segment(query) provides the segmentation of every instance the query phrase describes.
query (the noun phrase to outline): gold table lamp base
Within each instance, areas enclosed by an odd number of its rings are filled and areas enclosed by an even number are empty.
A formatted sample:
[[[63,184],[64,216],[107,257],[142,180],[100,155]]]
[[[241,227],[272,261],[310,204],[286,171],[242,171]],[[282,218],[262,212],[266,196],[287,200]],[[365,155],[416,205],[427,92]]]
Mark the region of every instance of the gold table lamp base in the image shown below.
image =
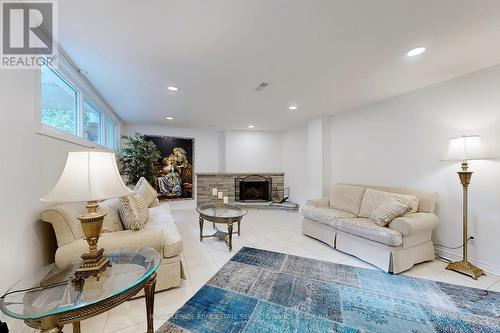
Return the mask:
[[[97,210],[98,205],[96,201],[91,201],[87,203],[88,214],[78,217],[81,223],[82,229],[89,247],[89,252],[82,254],[82,263],[74,275],[73,281],[77,281],[91,277],[96,277],[98,281],[101,275],[111,264],[109,259],[103,255],[104,249],[97,249],[97,244],[101,233],[103,221],[107,213],[98,213]]]
[[[449,264],[446,268],[448,270],[452,270],[469,276],[476,280],[477,280],[477,278],[483,275],[486,275],[483,270],[475,266],[471,263],[466,260],[461,260],[463,261],[454,262]]]

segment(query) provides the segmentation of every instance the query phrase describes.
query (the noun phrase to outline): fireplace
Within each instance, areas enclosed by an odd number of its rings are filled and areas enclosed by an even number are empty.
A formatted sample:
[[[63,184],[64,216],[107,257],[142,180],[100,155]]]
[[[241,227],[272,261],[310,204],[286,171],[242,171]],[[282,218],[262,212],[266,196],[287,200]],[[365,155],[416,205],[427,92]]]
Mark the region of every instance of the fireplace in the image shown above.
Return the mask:
[[[235,197],[236,201],[245,202],[263,202],[271,200],[272,182],[272,178],[258,175],[251,175],[244,177],[239,177],[235,178]]]

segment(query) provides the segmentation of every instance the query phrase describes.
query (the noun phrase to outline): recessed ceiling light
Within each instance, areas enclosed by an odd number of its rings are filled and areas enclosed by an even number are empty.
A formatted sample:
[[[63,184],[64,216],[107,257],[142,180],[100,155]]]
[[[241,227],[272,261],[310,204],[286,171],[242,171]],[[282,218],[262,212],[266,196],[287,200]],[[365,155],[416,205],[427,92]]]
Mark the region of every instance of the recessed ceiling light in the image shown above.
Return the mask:
[[[248,128],[252,129],[256,126],[253,125],[248,125]]]
[[[166,117],[166,120],[172,120],[175,118],[168,116],[170,117]]]
[[[425,52],[426,50],[426,48],[424,47],[417,47],[407,52],[407,56],[411,57],[419,55]]]
[[[296,110],[297,108],[297,106],[293,105],[291,106],[289,106],[288,109],[291,110]]]
[[[170,91],[175,92],[179,91],[179,88],[174,86],[169,86],[166,88]]]

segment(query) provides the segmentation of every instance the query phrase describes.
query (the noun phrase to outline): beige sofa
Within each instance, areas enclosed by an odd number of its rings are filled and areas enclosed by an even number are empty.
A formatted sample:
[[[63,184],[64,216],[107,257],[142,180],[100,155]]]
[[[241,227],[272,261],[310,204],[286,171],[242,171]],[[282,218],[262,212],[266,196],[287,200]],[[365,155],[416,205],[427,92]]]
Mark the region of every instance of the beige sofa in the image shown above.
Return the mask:
[[[179,286],[184,276],[180,256],[182,249],[182,240],[170,210],[168,204],[159,204],[157,198],[149,209],[149,218],[144,228],[138,231],[128,230],[123,230],[117,209],[113,204],[101,204],[102,209],[106,208],[108,215],[104,218],[112,220],[113,229],[121,229],[120,231],[106,232],[105,227],[97,245],[108,251],[125,247],[149,247],[158,251],[163,258],[157,272],[156,292]],[[88,250],[87,242],[83,238],[80,221],[75,217],[86,211],[83,203],[71,203],[51,207],[42,212],[41,219],[52,224],[57,239],[58,247],[55,257],[56,266],[64,267],[74,260],[78,260],[82,254]]]
[[[340,251],[350,254],[376,266],[385,271],[396,274],[409,269],[416,263],[433,260],[435,256],[433,244],[431,238],[433,230],[437,227],[438,219],[435,213],[437,197],[435,193],[407,189],[359,185],[335,185],[329,197],[308,201],[302,211],[304,217],[302,228],[304,234],[315,238],[331,246]],[[418,212],[405,215],[395,219],[386,227],[382,227],[371,221],[364,211],[374,209],[378,202],[369,201],[367,189],[414,196],[418,197]],[[373,197],[374,191],[369,191]]]

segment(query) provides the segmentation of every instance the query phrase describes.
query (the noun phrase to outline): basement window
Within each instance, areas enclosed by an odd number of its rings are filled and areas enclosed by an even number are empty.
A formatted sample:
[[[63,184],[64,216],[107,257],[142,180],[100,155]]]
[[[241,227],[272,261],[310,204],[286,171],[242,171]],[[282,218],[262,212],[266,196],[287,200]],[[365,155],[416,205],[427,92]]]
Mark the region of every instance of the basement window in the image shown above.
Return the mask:
[[[88,101],[84,99],[83,126],[83,137],[84,139],[94,143],[101,144],[101,133],[102,129],[101,128],[101,112]]]
[[[40,127],[38,133],[87,147],[105,148],[118,151],[119,125],[111,110],[88,85],[86,81],[64,66],[61,70],[46,66],[42,66],[40,73]]]
[[[76,89],[54,71],[44,66],[41,71],[41,119],[42,123],[62,131],[73,135],[77,135],[77,109],[78,93]]]

